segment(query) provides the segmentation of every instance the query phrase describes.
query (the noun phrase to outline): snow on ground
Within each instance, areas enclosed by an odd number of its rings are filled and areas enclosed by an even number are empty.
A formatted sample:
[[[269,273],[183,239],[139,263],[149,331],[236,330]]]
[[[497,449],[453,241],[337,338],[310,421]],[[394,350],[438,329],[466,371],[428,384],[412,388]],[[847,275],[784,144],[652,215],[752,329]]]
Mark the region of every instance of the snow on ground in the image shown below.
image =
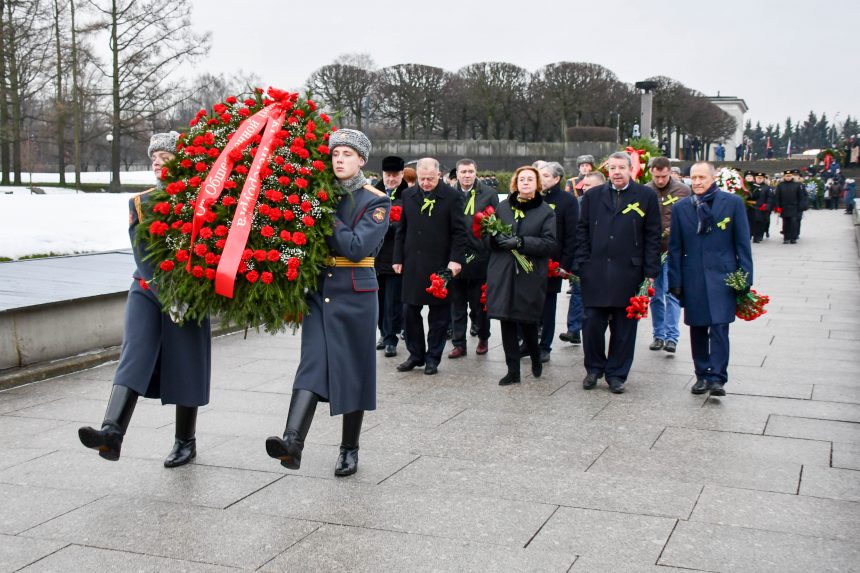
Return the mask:
[[[76,193],[72,190],[53,189],[45,188],[46,195],[32,195],[27,188],[15,188],[14,193],[7,193],[11,188],[2,187],[0,191],[0,257],[17,258],[27,255],[48,253],[67,254],[129,248],[128,225],[128,200],[134,194],[126,193],[111,194],[105,193]]]
[[[151,170],[145,170],[141,171],[124,171],[120,172],[120,180],[122,184],[135,185],[153,185],[155,182],[155,177]],[[112,176],[109,171],[99,171],[97,172],[81,172],[81,184],[101,184],[108,185]],[[59,174],[55,172],[53,173],[41,173],[33,172],[32,177],[33,186],[42,183],[48,183],[59,184]],[[74,182],[74,172],[66,172],[66,179],[68,185]],[[22,175],[22,180],[28,187],[30,183],[30,174],[25,172]]]

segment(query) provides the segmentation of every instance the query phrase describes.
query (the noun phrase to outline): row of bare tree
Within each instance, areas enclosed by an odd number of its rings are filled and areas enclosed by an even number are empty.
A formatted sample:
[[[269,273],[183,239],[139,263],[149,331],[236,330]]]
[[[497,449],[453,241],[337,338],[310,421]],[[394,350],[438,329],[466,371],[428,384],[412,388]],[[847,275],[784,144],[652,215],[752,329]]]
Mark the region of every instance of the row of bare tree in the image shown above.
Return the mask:
[[[150,132],[172,128],[181,130],[197,110],[258,83],[257,78],[241,73],[187,77],[188,65],[209,49],[209,34],[196,32],[190,17],[190,0],[0,0],[0,184],[22,183],[22,171],[56,170],[65,185],[67,168],[74,171],[74,184],[80,184],[80,171],[111,169],[113,186],[118,188],[120,169],[141,162]],[[555,62],[533,72],[506,62],[479,62],[452,72],[437,67],[406,63],[378,69],[367,54],[347,54],[313,72],[304,85],[336,116],[339,125],[365,129],[375,137],[410,139],[508,139],[524,141],[565,141],[575,125],[612,128],[625,137],[639,119],[639,99],[634,87],[619,80],[611,70],[593,63]],[[673,132],[696,135],[705,143],[722,139],[734,131],[734,121],[701,95],[673,80],[660,77],[654,103],[654,125],[660,136]]]

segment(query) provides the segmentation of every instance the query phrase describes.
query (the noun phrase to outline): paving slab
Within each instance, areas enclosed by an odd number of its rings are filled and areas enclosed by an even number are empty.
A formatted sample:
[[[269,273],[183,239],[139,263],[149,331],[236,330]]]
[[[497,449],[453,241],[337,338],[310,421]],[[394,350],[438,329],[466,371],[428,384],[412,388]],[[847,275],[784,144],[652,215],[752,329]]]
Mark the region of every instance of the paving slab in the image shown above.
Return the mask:
[[[860,560],[860,544],[779,532],[766,531],[706,523],[680,521],[674,531],[657,564],[701,571],[775,573],[844,572],[857,571]]]
[[[792,437],[817,440],[835,441],[860,444],[860,422],[835,421],[801,417],[775,415],[770,417],[765,434],[770,435]]]
[[[296,571],[347,571],[375,573],[379,571],[441,572],[483,571],[566,572],[577,557],[569,553],[510,547],[396,532],[331,525],[324,525],[259,569],[265,572]]]
[[[513,546],[524,547],[554,511],[556,506],[486,497],[386,486],[373,486],[351,480],[332,480],[289,476],[235,504],[230,510],[281,516],[296,519],[395,531]]]
[[[857,533],[860,529],[860,503],[855,502],[752,490],[711,486],[706,486],[689,520],[753,529],[772,531],[847,541],[857,541]]]
[[[832,447],[832,459],[831,463],[832,467],[855,470],[860,470],[860,444],[851,443],[833,442]]]
[[[0,533],[12,535],[18,534],[53,518],[73,510],[97,499],[102,496],[96,494],[81,492],[74,492],[49,488],[17,485],[0,483],[0,498],[3,502],[0,506]]]
[[[86,571],[90,573],[114,573],[118,571],[133,571],[137,573],[161,573],[165,571],[181,573],[222,573],[235,572],[235,568],[159,557],[129,552],[70,545],[20,570],[23,573],[65,573],[71,571]]]
[[[860,472],[855,470],[836,468],[827,468],[812,466],[804,466],[799,494],[814,497],[821,497],[856,502],[860,502]]]
[[[531,542],[528,547],[544,551],[571,551],[581,556],[604,556],[611,555],[613,559],[643,564],[655,564],[676,523],[676,519],[594,510],[562,507],[558,509]]]
[[[11,573],[19,570],[29,564],[37,561],[61,549],[68,544],[64,542],[33,539],[0,534],[0,573]]]
[[[210,508],[166,503],[149,499],[118,497],[108,497],[66,514],[28,531],[25,536],[36,539],[53,540],[66,540],[77,544],[217,565],[247,568],[259,567],[316,529],[316,524],[260,514],[251,515],[238,511],[225,512]]]

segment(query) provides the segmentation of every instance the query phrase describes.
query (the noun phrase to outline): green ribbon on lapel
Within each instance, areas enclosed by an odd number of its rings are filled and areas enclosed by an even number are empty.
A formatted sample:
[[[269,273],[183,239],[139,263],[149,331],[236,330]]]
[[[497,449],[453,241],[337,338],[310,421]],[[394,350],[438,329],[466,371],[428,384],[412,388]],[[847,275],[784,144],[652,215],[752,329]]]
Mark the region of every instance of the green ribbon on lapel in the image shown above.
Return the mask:
[[[525,216],[524,212],[519,209],[515,207],[512,207],[513,214],[515,220],[519,219],[523,219]]]
[[[722,221],[718,222],[717,225],[721,230],[725,231],[727,226],[731,220],[731,218],[729,217],[725,217]]]
[[[669,206],[678,201],[680,199],[676,196],[672,196],[670,195],[664,200],[662,204],[665,206]]]
[[[639,202],[634,203],[629,203],[626,207],[622,212],[622,214],[626,214],[632,211],[634,211],[644,218],[645,214],[639,207]]]
[[[475,202],[476,192],[474,188],[470,191],[470,198],[466,205],[464,212],[465,215],[470,215],[474,216],[475,212]]]
[[[556,208],[556,204],[548,203],[547,201],[547,205],[552,209],[555,210]]]
[[[428,210],[427,215],[432,217],[432,211],[435,205],[436,201],[435,199],[424,198],[424,202],[420,210],[421,213],[424,213],[425,210]]]

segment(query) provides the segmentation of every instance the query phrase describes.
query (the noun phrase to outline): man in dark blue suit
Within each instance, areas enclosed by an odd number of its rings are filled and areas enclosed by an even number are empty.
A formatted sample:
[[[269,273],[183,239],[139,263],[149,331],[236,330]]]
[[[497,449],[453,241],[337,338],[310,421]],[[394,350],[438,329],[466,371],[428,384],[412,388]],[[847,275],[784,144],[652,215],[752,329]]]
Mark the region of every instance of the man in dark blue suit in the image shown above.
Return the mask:
[[[673,209],[673,219],[669,245],[669,290],[679,299],[684,310],[684,321],[690,328],[690,338],[696,378],[692,393],[701,394],[709,391],[711,396],[724,396],[729,358],[729,324],[735,320],[737,292],[726,284],[726,276],[739,269],[748,274],[747,283],[752,285],[753,271],[749,227],[743,200],[736,195],[720,191],[714,182],[715,170],[711,163],[701,162],[692,166],[691,173],[693,195],[678,202]]]
[[[634,356],[637,320],[627,318],[626,307],[646,277],[653,281],[660,269],[661,218],[657,195],[654,190],[631,181],[631,157],[623,152],[615,152],[608,159],[609,183],[591,189],[583,196],[577,229],[576,260],[579,270],[584,308],[583,337],[584,362],[587,374],[583,382],[584,389],[593,389],[599,378],[605,376],[612,393],[622,393]],[[608,356],[606,352],[605,334],[608,325],[611,333]]]

